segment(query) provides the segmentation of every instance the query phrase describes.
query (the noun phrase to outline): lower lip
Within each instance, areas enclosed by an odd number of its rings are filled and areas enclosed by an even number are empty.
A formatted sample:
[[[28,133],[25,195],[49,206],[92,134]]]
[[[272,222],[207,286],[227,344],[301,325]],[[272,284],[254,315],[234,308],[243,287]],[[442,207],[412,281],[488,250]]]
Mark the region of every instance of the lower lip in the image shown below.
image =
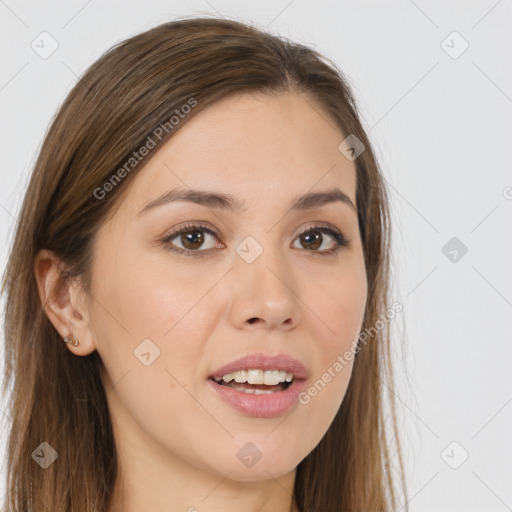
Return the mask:
[[[270,418],[279,416],[283,414],[293,407],[298,401],[300,393],[304,390],[306,384],[305,380],[293,381],[286,390],[265,394],[256,395],[242,392],[226,386],[219,384],[214,380],[208,378],[208,383],[212,390],[217,393],[225,402],[240,412],[248,416],[262,418]]]

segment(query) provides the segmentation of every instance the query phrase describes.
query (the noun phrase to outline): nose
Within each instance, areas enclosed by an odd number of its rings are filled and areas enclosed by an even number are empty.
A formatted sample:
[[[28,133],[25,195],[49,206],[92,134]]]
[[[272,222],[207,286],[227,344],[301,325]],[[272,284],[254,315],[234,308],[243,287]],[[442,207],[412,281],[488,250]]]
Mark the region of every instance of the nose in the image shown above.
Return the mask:
[[[282,329],[289,330],[294,328],[300,323],[302,307],[302,303],[298,295],[296,278],[282,256],[276,251],[265,249],[256,260],[249,263],[241,257],[236,256],[233,269],[230,273],[231,293],[231,303],[228,311],[232,324],[239,328],[249,328]]]

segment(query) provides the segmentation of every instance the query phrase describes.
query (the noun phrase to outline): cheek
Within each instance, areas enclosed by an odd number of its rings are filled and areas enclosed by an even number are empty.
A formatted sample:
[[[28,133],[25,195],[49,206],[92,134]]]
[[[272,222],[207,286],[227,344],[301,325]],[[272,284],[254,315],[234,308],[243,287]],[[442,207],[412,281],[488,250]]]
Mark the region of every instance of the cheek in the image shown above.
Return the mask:
[[[152,417],[158,409],[158,403],[164,389],[167,402],[190,407],[190,397],[183,388],[189,389],[194,385],[190,375],[200,362],[205,341],[217,320],[209,297],[204,297],[206,291],[216,283],[195,273],[179,271],[159,264],[144,264],[132,254],[124,259],[112,258],[118,265],[98,267],[97,275],[101,277],[95,282],[93,308],[91,312],[91,322],[94,327],[97,349],[106,367],[112,384],[122,379],[140,384],[127,391],[125,398],[133,407],[134,413],[140,407],[137,417]]]
[[[165,341],[186,322],[188,314],[201,299],[206,285],[198,275],[187,274],[176,269],[153,264],[134,255],[125,255],[123,259],[112,258],[118,263],[97,271],[98,279],[93,292],[100,305],[95,325],[109,325],[123,338],[129,337],[132,344],[147,338]]]
[[[314,312],[321,321],[316,323],[323,332],[315,338],[322,341],[323,345],[321,353],[323,357],[323,366],[334,359],[341,353],[348,349],[352,343],[358,336],[361,328],[365,310],[367,295],[366,275],[363,268],[357,268],[351,267],[322,279],[323,286],[317,288],[312,300],[315,308]]]
[[[322,418],[322,425],[317,425],[325,432],[332,421],[343,400],[352,372],[355,345],[362,326],[367,295],[366,275],[364,270],[355,270],[352,266],[350,270],[339,272],[323,282],[323,287],[319,288],[311,299],[315,307],[314,312],[319,321],[313,323],[317,330],[313,337],[318,345],[315,354],[317,371],[312,377],[301,401],[307,407],[311,407],[316,417]]]

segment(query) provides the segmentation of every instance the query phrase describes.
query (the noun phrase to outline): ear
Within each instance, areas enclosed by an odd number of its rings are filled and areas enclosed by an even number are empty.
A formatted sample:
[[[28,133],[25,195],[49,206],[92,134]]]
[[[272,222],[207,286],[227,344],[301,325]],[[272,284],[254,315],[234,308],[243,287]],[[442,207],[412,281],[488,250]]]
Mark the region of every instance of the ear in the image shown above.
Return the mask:
[[[61,271],[64,267],[63,262],[51,251],[44,249],[39,251],[34,260],[34,270],[40,299],[46,314],[51,322],[62,338],[72,335],[80,343],[76,347],[68,343],[63,342],[75,355],[88,355],[96,349],[93,333],[89,320],[88,300],[85,292],[76,280],[67,284],[61,277]]]

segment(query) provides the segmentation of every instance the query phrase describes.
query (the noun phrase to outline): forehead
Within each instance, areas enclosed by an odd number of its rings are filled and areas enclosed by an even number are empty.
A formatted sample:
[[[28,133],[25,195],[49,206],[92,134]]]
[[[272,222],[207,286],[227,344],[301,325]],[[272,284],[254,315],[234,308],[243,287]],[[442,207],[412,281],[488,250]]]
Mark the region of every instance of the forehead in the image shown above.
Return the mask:
[[[132,214],[167,190],[177,187],[214,190],[234,195],[242,201],[247,208],[260,208],[262,203],[278,202],[307,193],[338,187],[355,203],[356,172],[354,162],[349,161],[337,148],[345,136],[318,104],[298,93],[282,93],[275,96],[265,95],[240,95],[226,98],[210,106],[190,120],[155,152],[147,163],[133,179],[128,191],[129,200],[122,207],[128,208]]]

